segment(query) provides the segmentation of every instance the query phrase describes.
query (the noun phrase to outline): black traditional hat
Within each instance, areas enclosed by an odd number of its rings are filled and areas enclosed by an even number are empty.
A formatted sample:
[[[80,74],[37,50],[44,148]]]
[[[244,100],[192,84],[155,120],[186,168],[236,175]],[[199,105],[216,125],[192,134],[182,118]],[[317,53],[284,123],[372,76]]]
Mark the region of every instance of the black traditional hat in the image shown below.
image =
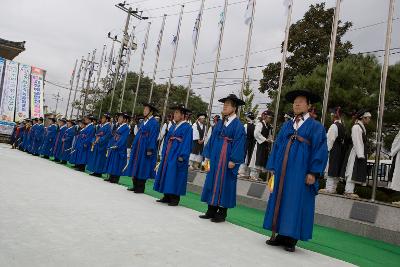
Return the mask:
[[[237,97],[235,94],[230,94],[226,97],[218,100],[218,101],[224,103],[228,100],[230,100],[236,104],[236,106],[240,106],[245,105],[245,102]]]
[[[40,117],[38,120],[43,122],[44,121],[43,117]]]
[[[362,119],[364,117],[371,117],[371,114],[369,110],[365,109],[360,109],[355,115],[356,118],[358,119]]]
[[[191,110],[188,109],[184,106],[186,105],[180,104],[176,105],[173,106],[169,108],[171,109],[174,110],[179,110],[184,114],[190,114],[192,113]]]
[[[54,123],[58,120],[54,117],[50,117],[52,118],[47,118],[50,120]]]
[[[143,102],[142,104],[145,108],[146,106],[148,107],[154,112],[152,113],[157,112],[159,111],[155,105],[154,103]]]
[[[92,114],[87,114],[89,115],[85,115],[84,118],[86,118],[92,121],[96,119],[95,118]]]
[[[101,117],[105,117],[107,119],[111,119],[111,114],[107,112],[107,113],[102,114]]]
[[[254,113],[250,111],[251,112],[246,112],[244,115],[252,120],[256,119],[255,118],[255,117]]]
[[[269,110],[266,110],[261,114],[264,115],[272,117],[274,116],[274,113],[273,112]]]
[[[311,92],[310,90],[306,89],[302,89],[300,90],[295,90],[288,92],[285,96],[285,98],[288,102],[293,103],[295,99],[299,96],[303,96],[307,98],[310,103],[316,103],[321,101],[321,98],[317,95]]]
[[[59,121],[66,123],[67,122],[66,118],[63,118],[59,119]]]
[[[198,113],[197,115],[197,119],[198,118],[202,116],[206,118],[208,117],[206,113]]]
[[[126,119],[130,119],[132,117],[127,113],[129,112],[119,112],[115,115],[120,116],[121,116]]]

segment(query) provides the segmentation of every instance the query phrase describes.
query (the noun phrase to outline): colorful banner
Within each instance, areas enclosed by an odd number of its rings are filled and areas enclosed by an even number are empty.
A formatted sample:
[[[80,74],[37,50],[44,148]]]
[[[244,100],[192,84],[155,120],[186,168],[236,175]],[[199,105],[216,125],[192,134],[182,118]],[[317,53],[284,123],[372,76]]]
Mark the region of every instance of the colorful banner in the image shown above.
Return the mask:
[[[29,101],[30,85],[30,81],[31,67],[28,65],[20,64],[19,67],[18,80],[17,95],[16,108],[15,117],[15,121],[18,122],[25,119],[29,117]]]
[[[40,69],[41,68],[32,67],[31,76],[31,117],[34,118],[39,117],[43,117],[43,109],[44,95],[43,88],[44,82],[43,84],[44,76],[44,70]]]
[[[17,125],[13,122],[3,121],[0,120],[0,134],[7,135],[12,135],[14,128],[15,125]]]
[[[0,109],[0,120],[7,121],[13,121],[14,119],[16,93],[18,78],[18,63],[13,61],[6,60],[4,74],[4,78],[3,82]]]

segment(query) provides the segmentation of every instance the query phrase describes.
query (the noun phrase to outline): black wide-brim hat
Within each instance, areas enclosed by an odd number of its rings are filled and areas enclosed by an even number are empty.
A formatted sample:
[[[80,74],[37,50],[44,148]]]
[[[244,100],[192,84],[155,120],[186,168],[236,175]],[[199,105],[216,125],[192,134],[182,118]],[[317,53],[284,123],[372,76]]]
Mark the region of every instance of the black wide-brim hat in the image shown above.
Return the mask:
[[[111,114],[109,113],[105,113],[101,115],[101,117],[105,117],[107,119],[111,119]]]
[[[317,95],[313,93],[307,89],[301,89],[299,90],[295,90],[288,92],[285,96],[285,98],[288,102],[293,103],[295,99],[299,96],[303,96],[307,98],[308,99],[310,103],[316,103],[321,101],[321,98]]]
[[[132,117],[126,112],[119,112],[116,114],[118,117],[121,116],[126,119],[130,119]]]
[[[202,116],[204,116],[206,119],[208,117],[206,113],[199,113],[197,114],[197,118],[198,118]]]
[[[360,119],[365,115],[363,114],[370,113],[370,110],[364,109],[360,109],[355,115],[357,119]]]
[[[190,110],[182,104],[178,105],[175,105],[169,108],[172,110],[179,110],[184,114],[190,114],[193,112]]]
[[[245,105],[245,102],[237,97],[235,94],[229,94],[227,97],[219,99],[218,101],[222,103],[224,103],[228,100],[230,100],[236,104],[236,106],[240,106]]]
[[[63,118],[59,119],[59,121],[66,123],[67,122],[66,118]]]
[[[142,104],[145,108],[146,106],[149,107],[153,112],[154,113],[160,112],[159,111],[155,105],[154,103],[143,102]]]
[[[92,121],[96,119],[95,118],[93,115],[89,114],[90,115],[85,115],[84,118],[87,118]]]

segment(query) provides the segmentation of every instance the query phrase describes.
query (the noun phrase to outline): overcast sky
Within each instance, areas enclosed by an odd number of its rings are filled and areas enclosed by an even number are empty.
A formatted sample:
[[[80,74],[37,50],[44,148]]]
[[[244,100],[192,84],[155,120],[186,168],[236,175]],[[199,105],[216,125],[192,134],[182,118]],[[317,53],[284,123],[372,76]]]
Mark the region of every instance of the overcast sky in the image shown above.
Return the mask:
[[[16,41],[26,41],[26,50],[14,60],[47,70],[47,80],[68,86],[75,59],[79,59],[96,48],[98,61],[104,43],[109,50],[112,42],[106,37],[108,32],[120,37],[127,14],[113,6],[119,1],[107,0],[1,0],[0,38]],[[180,3],[188,2],[184,8],[185,13],[182,22],[181,37],[175,67],[175,76],[188,75],[193,52],[192,31],[201,1],[185,0],[138,0],[129,2],[133,8],[144,10],[144,15],[150,16],[151,27],[148,47],[144,63],[144,73],[150,76],[154,67],[156,45],[163,14],[168,14],[161,51],[157,81],[166,83],[169,72],[173,50],[171,43],[173,34],[176,32]],[[360,52],[384,49],[386,23],[361,29],[357,28],[386,21],[389,0],[344,0],[342,4],[341,21],[352,21],[356,30],[351,31],[344,37],[354,44],[353,52]],[[249,66],[264,65],[281,60],[280,49],[275,49],[283,41],[286,18],[283,0],[257,0],[251,52],[257,52],[250,56]],[[243,67],[247,36],[248,26],[244,24],[244,17],[247,1],[239,0],[229,0],[222,52],[220,70]],[[203,21],[200,36],[197,63],[204,63],[196,66],[195,73],[213,71],[216,54],[213,50],[217,40],[219,15],[223,7],[224,0],[206,0]],[[195,92],[208,102],[210,97],[211,87],[213,74],[194,76],[193,85]],[[64,100],[59,105],[59,110],[64,113],[68,96],[68,90],[56,87],[47,83],[45,89],[46,104],[53,110],[55,105],[52,95],[60,92]],[[336,0],[318,1],[294,0],[293,22],[299,20],[307,10],[310,4],[326,2],[327,7],[334,7]],[[242,76],[242,70],[220,73],[218,84],[239,83]],[[136,25],[136,40],[138,44],[143,42],[147,21],[132,19],[130,26]],[[218,105],[216,100],[230,92],[239,93],[240,84],[228,86],[217,87],[214,104]],[[249,69],[250,79],[254,79],[252,86],[257,93],[258,80],[262,77],[261,68]],[[392,47],[396,48],[400,46],[399,24],[400,20],[394,20]],[[140,63],[141,45],[132,57],[130,70],[138,71]],[[265,104],[268,100],[265,95],[258,93],[255,102],[262,103],[261,109],[265,109]],[[174,79],[173,83],[185,85],[188,83],[188,77]],[[399,60],[399,54],[390,57],[391,64]],[[395,18],[400,17],[399,4],[396,5]]]

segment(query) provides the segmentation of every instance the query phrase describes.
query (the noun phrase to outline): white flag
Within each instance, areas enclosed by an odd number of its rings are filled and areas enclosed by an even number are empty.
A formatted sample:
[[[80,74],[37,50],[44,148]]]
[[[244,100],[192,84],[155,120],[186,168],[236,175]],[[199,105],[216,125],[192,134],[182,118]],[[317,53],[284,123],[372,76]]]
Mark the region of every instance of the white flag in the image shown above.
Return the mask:
[[[192,38],[193,44],[195,44],[198,38],[199,33],[200,21],[201,17],[201,13],[200,11],[195,21],[194,27],[193,30]]]
[[[254,0],[249,0],[247,4],[246,10],[245,13],[245,19],[244,23],[248,25],[251,21],[253,12],[254,4]]]

